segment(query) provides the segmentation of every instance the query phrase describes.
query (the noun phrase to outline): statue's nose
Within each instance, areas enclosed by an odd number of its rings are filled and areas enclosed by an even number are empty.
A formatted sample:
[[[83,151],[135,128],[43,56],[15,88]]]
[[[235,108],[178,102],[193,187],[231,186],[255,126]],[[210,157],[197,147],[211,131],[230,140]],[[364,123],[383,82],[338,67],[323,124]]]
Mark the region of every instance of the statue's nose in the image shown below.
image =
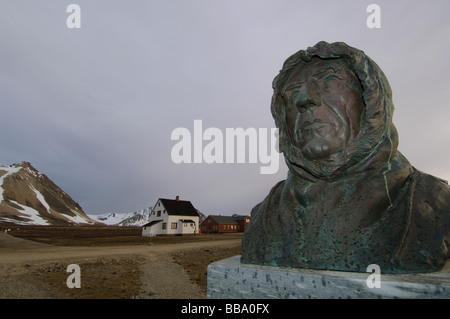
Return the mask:
[[[300,87],[297,98],[295,102],[299,112],[305,112],[309,108],[315,106],[319,106],[322,104],[321,100],[321,96],[319,88],[315,81],[308,81]]]

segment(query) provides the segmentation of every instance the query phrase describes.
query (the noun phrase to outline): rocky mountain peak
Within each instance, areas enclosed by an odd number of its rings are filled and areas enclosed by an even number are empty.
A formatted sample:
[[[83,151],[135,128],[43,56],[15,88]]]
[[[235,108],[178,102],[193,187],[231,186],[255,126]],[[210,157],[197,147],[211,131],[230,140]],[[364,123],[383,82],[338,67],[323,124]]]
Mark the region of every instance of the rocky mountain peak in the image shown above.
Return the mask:
[[[58,186],[46,176],[33,167],[31,163],[25,161],[17,164],[0,166],[0,222],[29,225],[62,225],[85,224],[94,224],[95,222],[86,215],[79,204],[76,202]]]

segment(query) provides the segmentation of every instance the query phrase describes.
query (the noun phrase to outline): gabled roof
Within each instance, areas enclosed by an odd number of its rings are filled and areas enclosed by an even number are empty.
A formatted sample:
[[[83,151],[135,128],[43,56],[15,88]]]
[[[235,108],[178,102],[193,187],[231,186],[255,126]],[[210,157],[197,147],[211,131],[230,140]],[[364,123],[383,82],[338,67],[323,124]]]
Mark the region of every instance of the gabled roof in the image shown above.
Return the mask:
[[[233,218],[238,221],[238,220],[242,220],[250,217],[246,215],[239,215],[235,214],[231,216],[233,217]]]
[[[162,222],[164,220],[154,220],[156,221],[152,221],[146,224],[142,225],[142,227],[147,227],[147,226],[149,227],[155,224]]]
[[[227,216],[213,215],[208,216],[215,220],[218,224],[238,224],[236,220],[233,216]]]
[[[197,211],[191,203],[190,201],[178,200],[174,200],[161,198],[158,200],[160,200],[166,209],[168,215],[185,216],[190,216],[199,217],[199,215]]]

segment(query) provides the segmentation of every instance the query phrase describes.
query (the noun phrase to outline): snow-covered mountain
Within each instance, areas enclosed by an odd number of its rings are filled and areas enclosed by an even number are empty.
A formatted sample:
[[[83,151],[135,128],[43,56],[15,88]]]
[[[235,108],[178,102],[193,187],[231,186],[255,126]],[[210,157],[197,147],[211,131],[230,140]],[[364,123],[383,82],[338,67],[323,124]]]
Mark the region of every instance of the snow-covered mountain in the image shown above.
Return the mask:
[[[128,213],[108,213],[97,215],[89,214],[88,216],[95,221],[103,223],[107,225],[124,226],[141,226],[148,223],[149,217],[152,209],[153,208],[149,207],[144,209]]]
[[[62,225],[95,224],[97,223],[88,217],[79,205],[67,194],[46,176],[38,171],[29,162],[22,162],[22,163],[4,166],[0,166],[0,222],[12,223],[22,225]]]

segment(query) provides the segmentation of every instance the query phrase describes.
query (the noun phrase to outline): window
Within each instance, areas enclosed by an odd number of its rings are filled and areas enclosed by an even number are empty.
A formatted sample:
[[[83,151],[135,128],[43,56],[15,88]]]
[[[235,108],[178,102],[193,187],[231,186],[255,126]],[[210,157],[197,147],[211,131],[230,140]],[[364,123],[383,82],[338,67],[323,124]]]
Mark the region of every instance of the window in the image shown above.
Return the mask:
[[[171,223],[171,229],[177,229],[177,224],[178,223],[175,222]]]
[[[157,217],[160,217],[161,215],[161,211],[159,211],[161,210],[157,211]]]
[[[167,227],[167,223],[162,223],[162,228],[164,231]]]

